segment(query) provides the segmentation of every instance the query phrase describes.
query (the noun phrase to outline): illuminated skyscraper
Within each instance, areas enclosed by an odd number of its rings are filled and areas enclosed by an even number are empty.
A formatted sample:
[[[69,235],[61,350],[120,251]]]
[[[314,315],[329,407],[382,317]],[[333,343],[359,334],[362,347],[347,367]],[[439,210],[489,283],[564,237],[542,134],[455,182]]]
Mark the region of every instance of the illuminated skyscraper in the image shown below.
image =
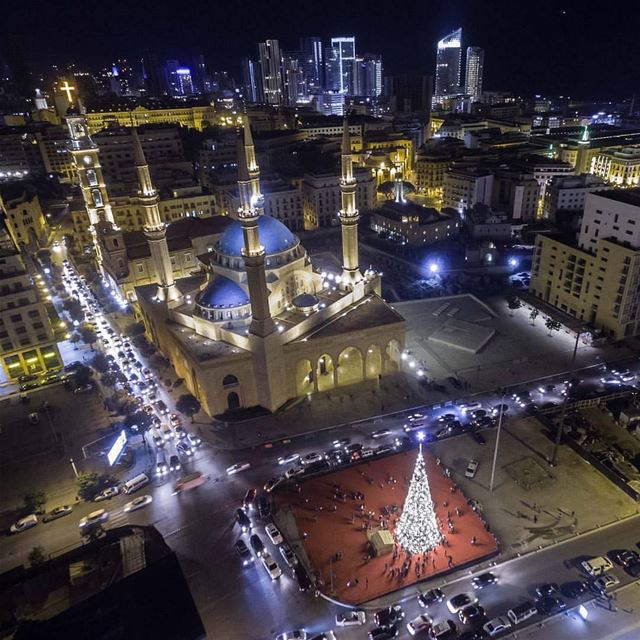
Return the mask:
[[[462,28],[459,28],[446,36],[438,42],[437,47],[436,65],[435,94],[436,99],[459,93],[461,89],[461,69],[462,51],[461,47],[462,35]]]
[[[283,104],[282,57],[278,40],[268,40],[258,44],[258,53],[264,102],[271,105],[279,105]]]
[[[479,101],[482,93],[484,54],[484,51],[481,47],[467,47],[466,58],[465,93],[473,98],[474,101]]]
[[[332,89],[344,94],[353,94],[354,90],[353,81],[355,57],[355,37],[337,37],[331,38],[331,48],[333,55],[333,64],[331,68],[332,76]]]
[[[321,38],[315,37],[304,37],[300,39],[300,67],[304,74],[308,90],[313,93],[320,91],[323,87],[323,51]]]
[[[243,84],[245,93],[244,94],[245,100],[255,103],[260,101],[262,93],[261,89],[260,80],[261,79],[258,66],[256,62],[248,57],[244,57],[242,61]]]

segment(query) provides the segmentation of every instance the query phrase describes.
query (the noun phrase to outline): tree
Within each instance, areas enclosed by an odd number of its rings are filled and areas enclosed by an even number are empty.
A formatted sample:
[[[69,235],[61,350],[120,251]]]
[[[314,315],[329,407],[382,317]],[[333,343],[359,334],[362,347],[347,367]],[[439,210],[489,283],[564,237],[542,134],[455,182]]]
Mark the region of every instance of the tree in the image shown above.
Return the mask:
[[[39,513],[43,511],[43,508],[47,501],[47,494],[42,490],[36,491],[31,489],[24,497],[24,508],[27,513]]]
[[[76,320],[79,322],[84,320],[84,314],[81,303],[77,299],[73,298],[66,298],[63,302],[63,307],[68,313],[72,320]]]
[[[100,373],[106,373],[110,368],[110,363],[106,356],[102,353],[97,353],[93,358],[91,363],[94,369]]]
[[[93,348],[94,344],[99,339],[95,331],[90,325],[85,325],[80,328],[80,334],[84,342],[89,345]]]
[[[197,398],[196,398],[191,394],[183,394],[178,399],[176,403],[176,407],[179,412],[191,418],[192,423],[194,420],[194,415],[200,411],[201,405]]]
[[[91,500],[103,489],[109,486],[116,484],[116,479],[112,476],[108,474],[99,474],[95,472],[85,472],[79,474],[76,480],[77,488],[78,486],[78,495],[83,499],[87,501]]]
[[[508,300],[508,307],[510,310],[510,316],[513,317],[513,311],[518,309],[522,307],[522,303],[519,298],[515,297],[513,297]]]
[[[534,307],[531,311],[529,315],[531,322],[532,326],[536,325],[535,324],[535,321],[539,314],[539,312],[538,308]]]
[[[31,549],[28,555],[28,560],[31,567],[34,567],[44,563],[46,560],[46,556],[44,547],[40,546],[36,546]]]
[[[77,344],[80,342],[81,338],[80,334],[76,331],[74,331],[71,336],[69,340],[74,345],[74,349],[78,349]]]
[[[170,361],[161,354],[156,352],[150,359],[150,363],[153,368],[158,369],[162,369],[163,371],[170,366]]]
[[[130,337],[134,337],[139,335],[143,335],[145,332],[145,328],[143,322],[137,322],[130,325],[126,328],[124,332],[126,336]]]
[[[441,545],[442,537],[438,527],[435,511],[430,492],[421,445],[420,444],[412,478],[402,512],[395,531],[395,536],[402,548],[412,553],[423,553]]]
[[[86,366],[82,365],[76,368],[75,375],[75,380],[78,387],[86,385],[90,383],[93,373],[91,369]]]
[[[101,375],[101,383],[107,387],[115,387],[117,380],[117,375],[112,372],[108,371]]]
[[[126,416],[124,421],[125,427],[135,434],[143,434],[151,426],[152,420],[150,415],[143,411],[136,410],[136,411]]]
[[[554,319],[548,316],[545,321],[545,325],[548,330],[548,336],[551,336],[554,331],[559,331],[562,325],[559,321]]]

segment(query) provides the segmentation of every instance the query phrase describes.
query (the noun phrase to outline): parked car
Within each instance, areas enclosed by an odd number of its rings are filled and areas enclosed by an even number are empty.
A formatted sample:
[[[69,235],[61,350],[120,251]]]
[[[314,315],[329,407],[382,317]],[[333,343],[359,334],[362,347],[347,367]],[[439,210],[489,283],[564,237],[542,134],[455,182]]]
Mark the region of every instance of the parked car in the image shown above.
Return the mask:
[[[365,624],[366,620],[366,615],[365,611],[353,610],[348,610],[346,611],[342,611],[335,616],[336,626],[361,626]]]
[[[462,624],[475,624],[484,618],[485,618],[485,610],[481,605],[477,604],[473,604],[466,607],[458,612],[458,618]]]
[[[298,562],[297,558],[294,553],[290,546],[286,543],[282,543],[279,548],[281,556],[282,556],[285,563],[289,568],[293,568]]]
[[[391,626],[397,624],[406,617],[401,605],[397,604],[376,611],[373,616],[374,623],[379,626]]]
[[[323,456],[316,452],[312,452],[302,457],[301,462],[302,465],[308,465],[313,463],[318,462],[323,460]]]
[[[188,442],[192,447],[196,447],[200,445],[201,445],[202,441],[200,437],[196,434],[190,432],[188,433],[187,434],[187,438]]]
[[[297,629],[299,630],[295,630],[279,634],[276,636],[275,640],[307,640],[307,634],[306,630],[302,629]]]
[[[293,569],[294,575],[298,584],[298,587],[300,591],[304,592],[311,588],[312,583],[307,573],[302,564],[298,563]]]
[[[283,538],[281,534],[277,528],[274,524],[271,523],[265,526],[265,531],[267,535],[273,544],[278,545],[283,542]]]
[[[244,567],[254,562],[254,558],[246,544],[242,538],[237,540],[234,546],[236,551],[240,557]]]
[[[55,508],[44,515],[43,522],[50,522],[58,519],[72,513],[73,507],[72,505],[64,505]]]
[[[451,620],[446,620],[432,626],[429,633],[431,638],[434,640],[447,640],[451,638],[455,637],[456,631],[456,627],[455,623]]]
[[[240,527],[243,532],[251,530],[251,522],[246,514],[242,508],[238,508],[235,513],[236,517],[236,521],[237,521]]]
[[[443,601],[445,597],[444,593],[440,588],[435,588],[418,594],[418,602],[421,607],[427,608],[433,604],[437,604]]]
[[[261,562],[268,574],[272,580],[278,579],[282,575],[282,571],[273,558],[269,553],[264,553],[261,557]]]
[[[488,586],[494,585],[498,583],[498,579],[496,575],[490,572],[487,572],[476,576],[472,580],[472,584],[474,589],[482,589]]]
[[[368,640],[390,640],[398,636],[399,630],[399,625],[391,625],[393,626],[383,627],[379,626],[369,631],[368,636],[367,635]]]
[[[250,537],[250,543],[252,548],[258,557],[262,556],[265,551],[265,547],[260,537],[256,534],[252,534]]]
[[[10,532],[15,534],[21,532],[25,531],[37,525],[38,521],[36,514],[30,514],[16,521],[10,528]]]
[[[591,582],[590,587],[593,592],[599,595],[604,595],[612,588],[620,583],[619,578],[614,573],[610,572],[596,578]]]
[[[494,618],[485,624],[483,626],[484,631],[491,636],[497,635],[497,634],[507,630],[512,626],[511,622],[507,616],[499,616]]]
[[[536,605],[540,614],[548,616],[557,613],[566,609],[566,603],[560,598],[556,596],[550,595],[537,600]]]
[[[103,489],[93,499],[94,502],[98,502],[110,499],[118,495],[119,495],[120,491],[118,487],[114,486]]]
[[[479,464],[477,460],[473,459],[468,462],[468,464],[465,473],[465,477],[466,477],[471,479],[475,477]]]
[[[256,499],[257,491],[255,488],[250,488],[245,494],[243,501],[243,508],[246,510],[250,509],[253,507],[255,499]]]
[[[448,600],[446,604],[448,609],[451,613],[456,614],[462,609],[467,606],[478,602],[478,598],[472,593],[461,593],[452,597]]]
[[[425,633],[430,630],[433,622],[432,618],[427,613],[423,613],[414,618],[407,623],[407,629],[410,635],[412,636]]]
[[[581,581],[571,581],[561,585],[559,589],[563,596],[568,598],[575,599],[583,595],[587,591],[588,586],[585,582]]]

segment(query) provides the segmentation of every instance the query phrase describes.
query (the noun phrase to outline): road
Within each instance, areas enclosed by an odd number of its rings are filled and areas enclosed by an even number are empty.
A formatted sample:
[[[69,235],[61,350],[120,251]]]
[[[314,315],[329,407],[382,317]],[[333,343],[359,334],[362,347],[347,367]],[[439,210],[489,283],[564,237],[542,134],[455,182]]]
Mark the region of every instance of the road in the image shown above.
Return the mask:
[[[310,452],[330,450],[337,433],[326,431],[315,435],[312,445],[295,441],[272,450],[259,448],[238,451],[218,450],[205,441],[190,459],[182,456],[183,474],[196,469],[209,477],[204,485],[192,491],[174,496],[173,483],[176,476],[153,477],[152,483],[135,495],[150,494],[153,498],[152,505],[133,513],[124,513],[123,506],[132,496],[121,495],[100,504],[77,504],[72,515],[1,540],[0,569],[5,570],[25,561],[29,550],[41,544],[49,553],[79,544],[78,520],[95,508],[104,507],[110,512],[109,527],[130,523],[156,526],[177,554],[210,637],[223,637],[227,640],[269,640],[282,631],[304,626],[310,634],[335,627],[334,617],[339,608],[310,593],[301,593],[287,571],[278,581],[272,581],[258,562],[244,569],[233,547],[240,534],[232,516],[249,487],[262,487],[269,478],[282,474],[285,467],[278,465],[277,456],[295,452],[303,456]],[[616,548],[636,548],[640,520],[636,518],[508,562],[495,568],[501,583],[480,593],[480,600],[489,617],[505,613],[513,605],[533,596],[536,584],[549,581],[561,582],[578,578],[578,571],[564,562],[584,555],[600,555]],[[371,447],[404,435],[403,426],[419,423],[433,435],[448,424],[437,419],[444,414],[452,413],[464,424],[469,413],[447,405],[420,416],[397,415],[381,419],[378,423],[360,424],[340,429],[339,435]],[[388,603],[400,600],[406,613],[405,623],[424,611],[418,607],[414,588],[387,598]],[[560,375],[553,390],[536,391],[537,385],[531,385],[531,399],[538,402],[562,402]],[[341,640],[363,639],[371,627],[369,614],[365,628],[341,629],[337,635]],[[470,577],[466,576],[444,587],[447,596],[470,590]],[[140,447],[138,467],[148,468],[153,476],[155,454]],[[250,462],[250,469],[229,477],[225,469],[240,461]],[[442,603],[428,611],[436,621],[451,617]],[[494,394],[478,397],[484,408],[499,404],[501,396]],[[159,386],[157,393],[173,413],[175,409],[173,397]],[[588,375],[581,374],[587,384],[597,386],[602,373],[595,369]],[[284,568],[280,555],[262,531],[261,537],[275,559]],[[370,435],[373,429],[388,428],[391,432],[385,439],[373,440]],[[510,415],[522,415],[524,410],[509,398]],[[268,521],[260,519],[253,513],[254,529],[259,532]],[[102,345],[106,353],[117,354],[119,348]],[[438,586],[441,580],[421,584],[422,589]],[[173,453],[176,445],[173,439],[164,447]],[[409,637],[403,624],[399,638]],[[617,568],[624,585],[629,578]],[[136,351],[136,359],[146,362]]]

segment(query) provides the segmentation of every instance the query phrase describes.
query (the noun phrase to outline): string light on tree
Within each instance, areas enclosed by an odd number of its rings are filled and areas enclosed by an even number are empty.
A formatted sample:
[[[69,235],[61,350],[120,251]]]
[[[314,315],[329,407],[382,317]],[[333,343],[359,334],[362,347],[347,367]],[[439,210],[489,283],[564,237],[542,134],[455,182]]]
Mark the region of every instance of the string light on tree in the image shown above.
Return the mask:
[[[422,450],[422,443],[419,450],[407,496],[404,505],[403,510],[395,531],[395,536],[402,548],[413,554],[423,553],[440,545],[442,540],[438,526],[429,487]]]

